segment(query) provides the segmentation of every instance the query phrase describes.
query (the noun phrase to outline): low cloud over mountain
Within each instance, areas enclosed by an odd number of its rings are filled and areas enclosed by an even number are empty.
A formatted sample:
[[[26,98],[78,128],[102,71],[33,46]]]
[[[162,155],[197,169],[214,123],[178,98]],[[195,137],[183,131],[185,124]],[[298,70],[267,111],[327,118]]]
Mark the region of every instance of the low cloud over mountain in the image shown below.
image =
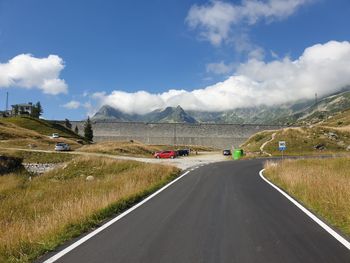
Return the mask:
[[[181,90],[171,90],[158,94],[154,94],[144,91],[132,93],[117,90],[108,94],[104,92],[95,93],[91,96],[97,101],[99,106],[107,105],[129,114],[145,114],[160,108],[181,106],[184,110],[205,111],[223,111],[231,109],[266,105],[272,106],[304,99],[313,99],[316,93],[321,97],[338,91],[350,84],[350,43],[346,41],[342,42],[331,41],[324,44],[318,44],[307,48],[299,58],[293,60],[288,57],[268,62],[256,59],[252,59],[238,66],[236,73],[224,81],[211,86],[191,91]]]

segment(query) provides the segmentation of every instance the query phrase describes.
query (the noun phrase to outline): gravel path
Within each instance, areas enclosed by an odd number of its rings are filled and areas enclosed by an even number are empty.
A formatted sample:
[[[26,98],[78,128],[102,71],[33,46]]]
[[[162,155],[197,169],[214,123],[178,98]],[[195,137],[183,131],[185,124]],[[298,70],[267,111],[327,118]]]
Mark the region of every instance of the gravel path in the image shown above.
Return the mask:
[[[231,158],[223,156],[221,152],[198,152],[198,155],[194,155],[187,157],[181,157],[173,159],[161,159],[149,158],[126,156],[122,156],[106,154],[94,153],[90,153],[75,151],[68,152],[60,152],[60,154],[69,154],[87,156],[105,157],[120,160],[132,160],[149,163],[156,163],[161,164],[172,165],[184,170],[201,165],[206,164],[228,160]],[[26,151],[31,152],[56,153],[55,151],[45,150],[23,149],[21,148],[6,148],[0,147],[1,149],[14,150]]]
[[[269,143],[274,140],[274,139],[276,135],[276,133],[273,133],[270,140],[267,141],[261,145],[260,150],[262,153],[267,155],[271,157],[273,155],[269,153],[265,151],[264,152],[264,147]]]

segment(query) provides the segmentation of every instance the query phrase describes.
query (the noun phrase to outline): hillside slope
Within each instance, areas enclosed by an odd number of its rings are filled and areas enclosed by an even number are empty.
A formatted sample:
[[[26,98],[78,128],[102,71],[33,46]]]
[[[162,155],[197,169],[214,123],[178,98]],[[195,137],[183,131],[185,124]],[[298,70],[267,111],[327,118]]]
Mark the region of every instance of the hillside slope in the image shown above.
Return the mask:
[[[11,147],[25,148],[48,149],[53,149],[56,142],[65,142],[70,144],[73,149],[81,146],[81,144],[77,142],[83,140],[83,138],[72,131],[59,124],[44,120],[27,117],[14,117],[12,118],[4,118],[0,119],[0,147],[6,147],[13,148]],[[61,137],[54,139],[50,138],[51,133],[58,133]]]
[[[302,109],[295,110],[288,116],[286,116],[276,119],[277,123],[285,124],[287,123],[301,125],[305,125],[318,123],[328,119],[337,114],[345,110],[350,109],[350,91],[345,91],[337,94],[331,95],[321,99],[317,103],[313,102],[311,105],[306,104]]]
[[[283,154],[290,155],[318,155],[323,154],[350,153],[350,110],[347,110],[326,120],[313,125],[301,127],[292,127],[274,131],[266,131],[258,133],[249,138],[241,147],[250,155],[261,155],[262,153],[260,148],[265,142],[270,141],[264,146],[264,151],[273,155],[282,155],[278,150],[278,141],[286,141],[287,145],[287,149]],[[274,139],[272,139],[272,134],[275,134]]]

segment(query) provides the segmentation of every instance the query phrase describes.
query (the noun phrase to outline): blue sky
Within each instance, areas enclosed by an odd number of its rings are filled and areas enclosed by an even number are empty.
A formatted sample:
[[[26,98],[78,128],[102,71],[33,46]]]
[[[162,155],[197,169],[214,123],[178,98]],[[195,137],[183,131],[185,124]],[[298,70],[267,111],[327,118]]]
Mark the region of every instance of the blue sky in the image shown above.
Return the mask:
[[[251,94],[261,94],[260,104],[275,104],[278,99],[272,97],[265,101],[267,90],[274,90],[276,83],[284,82],[286,74],[297,71],[292,68],[293,61],[303,65],[315,60],[301,58],[306,48],[321,44],[321,53],[326,53],[330,50],[343,50],[340,55],[333,52],[330,56],[335,57],[337,65],[344,65],[343,57],[347,57],[350,34],[348,27],[350,23],[350,0],[315,0],[217,1],[171,0],[129,1],[65,0],[56,1],[38,0],[0,0],[0,108],[4,109],[6,90],[10,95],[10,104],[40,100],[44,108],[44,118],[59,119],[68,118],[73,120],[85,118],[87,113],[91,114],[101,105],[106,103],[125,111],[141,113],[153,110],[158,107],[179,104],[185,108],[203,110],[227,110],[230,104],[251,105]],[[299,91],[306,99],[317,91],[324,95],[350,83],[346,76],[348,71],[339,76],[341,81],[333,87],[320,87],[314,80],[308,90]],[[31,58],[44,59],[56,54],[44,66],[49,68],[35,70],[38,79],[31,79],[32,72],[25,72],[27,63],[32,63]],[[290,87],[298,87],[304,83],[299,79],[305,79],[298,73],[296,82],[283,84],[287,87],[274,94],[285,97],[283,92]],[[277,63],[277,68],[287,66],[284,75],[269,78]],[[290,100],[302,99],[286,92],[286,97]],[[42,84],[43,79],[55,79],[49,84]],[[21,54],[31,54],[16,60],[9,62]],[[257,78],[253,70],[258,68],[261,76]],[[325,71],[330,67],[334,68],[334,64],[326,64]],[[307,69],[317,67],[308,63]],[[310,53],[318,55],[314,47]],[[231,96],[231,101],[222,98],[223,93],[225,98]],[[288,5],[281,8],[278,2]],[[310,69],[310,75],[318,75]],[[246,15],[237,14],[238,10]],[[264,83],[260,88],[257,83]],[[217,102],[210,102],[212,97]],[[238,83],[247,83],[242,86]]]

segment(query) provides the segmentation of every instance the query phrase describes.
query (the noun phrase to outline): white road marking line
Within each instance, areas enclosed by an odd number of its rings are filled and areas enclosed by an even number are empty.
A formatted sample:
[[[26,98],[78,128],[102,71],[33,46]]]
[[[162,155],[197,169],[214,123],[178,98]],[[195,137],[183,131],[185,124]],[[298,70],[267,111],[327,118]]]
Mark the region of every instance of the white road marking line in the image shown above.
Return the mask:
[[[80,239],[71,245],[64,249],[45,261],[43,262],[46,263],[50,263],[54,262],[65,255],[66,254],[85,242],[102,231],[110,226],[130,213],[163,191],[182,178],[190,172],[188,171],[183,174],[160,189],[140,202],[135,205],[116,217],[95,230],[89,234]]]
[[[337,240],[348,249],[350,250],[350,242],[348,241],[340,235],[316,216],[306,208],[303,206],[293,198],[290,196],[284,191],[266,179],[263,175],[263,173],[265,169],[262,169],[259,173],[260,177],[266,182],[278,191],[301,210],[308,216]]]

